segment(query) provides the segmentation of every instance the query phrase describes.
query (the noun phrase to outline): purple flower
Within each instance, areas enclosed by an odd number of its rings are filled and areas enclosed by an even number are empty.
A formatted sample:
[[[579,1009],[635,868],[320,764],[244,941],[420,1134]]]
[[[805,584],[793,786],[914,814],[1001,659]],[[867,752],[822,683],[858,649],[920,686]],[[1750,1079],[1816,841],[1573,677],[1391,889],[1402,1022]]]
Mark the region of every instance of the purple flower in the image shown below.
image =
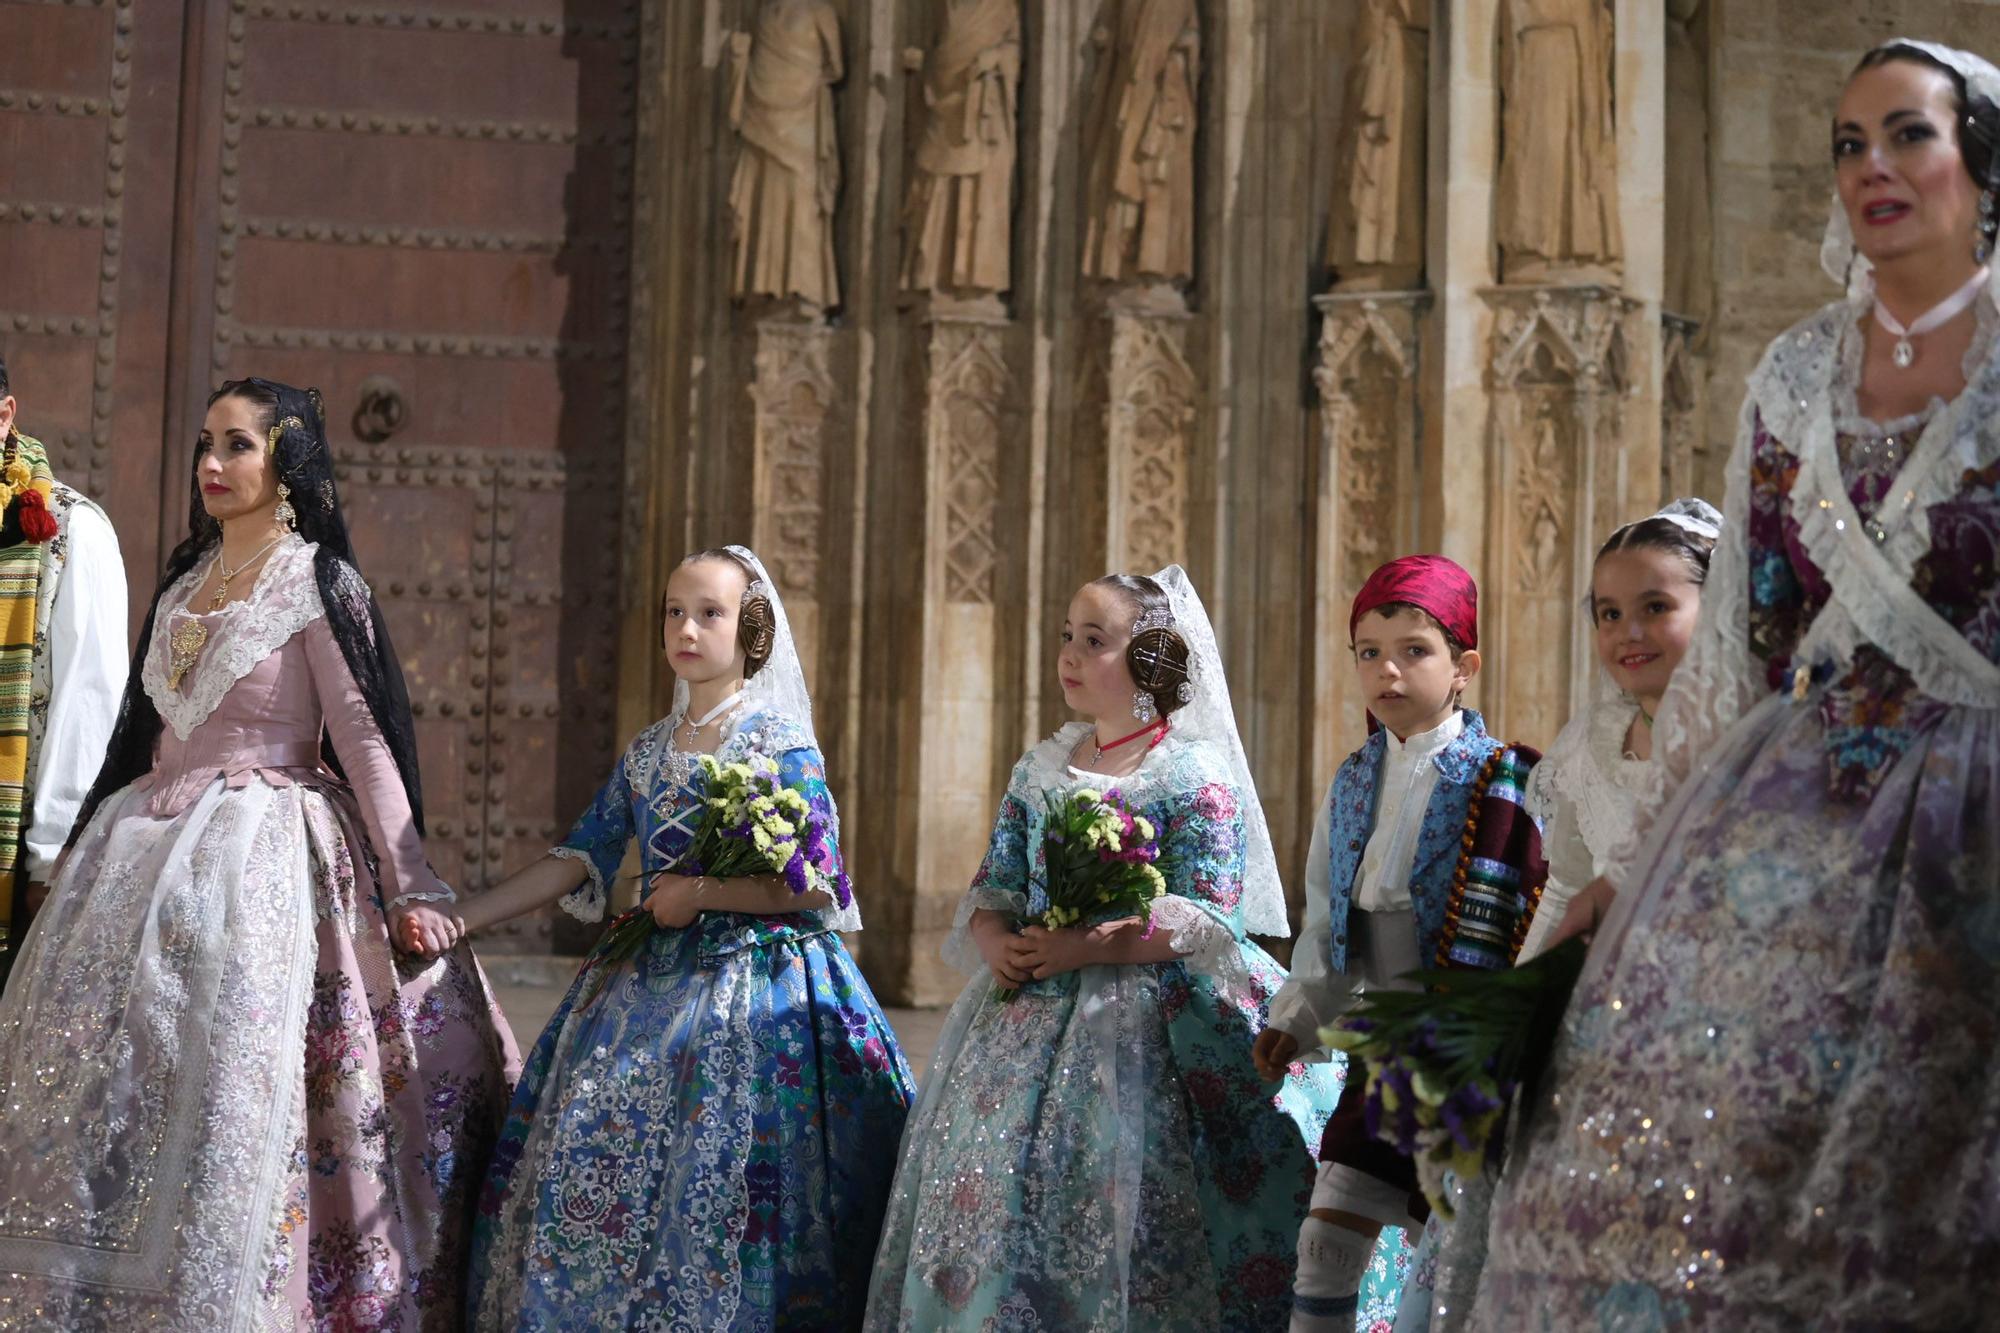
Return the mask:
[[[794,894],[804,894],[808,888],[807,863],[803,854],[795,852],[784,868],[784,878]]]
[[[852,898],[850,877],[842,870],[834,878],[835,895],[839,906],[843,909],[851,905]]]

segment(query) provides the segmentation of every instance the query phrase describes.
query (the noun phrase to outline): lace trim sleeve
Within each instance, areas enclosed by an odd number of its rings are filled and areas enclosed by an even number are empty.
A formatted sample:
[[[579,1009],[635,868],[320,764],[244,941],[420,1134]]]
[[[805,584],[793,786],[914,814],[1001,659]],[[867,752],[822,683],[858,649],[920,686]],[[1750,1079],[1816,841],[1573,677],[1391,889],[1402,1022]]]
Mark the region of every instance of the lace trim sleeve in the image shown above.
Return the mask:
[[[1185,966],[1213,978],[1226,989],[1236,991],[1251,980],[1238,936],[1209,908],[1196,900],[1168,894],[1153,903],[1151,921],[1153,931],[1166,931],[1168,942]]]
[[[609,896],[608,887],[602,872],[587,851],[566,845],[558,845],[550,849],[550,855],[560,859],[580,861],[585,867],[588,879],[576,889],[562,896],[558,901],[562,909],[577,920],[587,923],[596,923],[604,918]]]

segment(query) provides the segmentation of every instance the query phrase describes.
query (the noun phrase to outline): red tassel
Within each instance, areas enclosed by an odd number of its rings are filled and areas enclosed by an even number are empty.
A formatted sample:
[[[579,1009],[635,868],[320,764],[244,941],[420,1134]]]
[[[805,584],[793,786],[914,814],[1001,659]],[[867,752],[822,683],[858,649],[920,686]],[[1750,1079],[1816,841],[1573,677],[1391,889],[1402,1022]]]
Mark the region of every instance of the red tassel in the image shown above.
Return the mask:
[[[23,537],[26,541],[37,544],[44,543],[54,538],[58,531],[57,521],[46,505],[46,500],[40,491],[30,487],[21,492],[17,501],[17,512]]]

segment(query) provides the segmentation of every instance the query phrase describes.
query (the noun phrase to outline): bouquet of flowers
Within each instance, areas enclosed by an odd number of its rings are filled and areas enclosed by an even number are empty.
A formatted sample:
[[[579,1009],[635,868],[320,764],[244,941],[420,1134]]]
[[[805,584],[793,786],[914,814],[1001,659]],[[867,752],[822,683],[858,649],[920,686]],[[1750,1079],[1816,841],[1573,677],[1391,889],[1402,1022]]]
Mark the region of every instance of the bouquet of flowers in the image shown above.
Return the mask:
[[[641,875],[647,885],[660,873],[721,878],[781,875],[796,895],[815,889],[830,895],[843,909],[851,902],[850,880],[844,871],[830,873],[826,868],[834,815],[824,800],[811,800],[781,782],[775,761],[754,753],[744,761],[725,764],[706,754],[699,758],[707,789],[702,816],[688,849],[672,865],[650,868]],[[659,926],[644,903],[622,914],[609,927],[586,969],[631,958]]]
[[[1443,1218],[1453,1216],[1443,1181],[1447,1169],[1463,1182],[1475,1179],[1487,1163],[1499,1161],[1507,1106],[1518,1089],[1528,1107],[1551,1052],[1563,1012],[1583,964],[1587,946],[1579,937],[1517,968],[1500,970],[1433,970],[1410,975],[1424,990],[1374,992],[1321,1033],[1322,1040],[1367,1064],[1365,1118],[1369,1133],[1413,1157],[1426,1198]]]
[[[1151,904],[1167,890],[1155,830],[1151,822],[1134,812],[1120,791],[1080,788],[1063,799],[1045,795],[1044,878],[1041,883],[1047,906],[1014,922],[1017,930],[1032,923],[1052,930],[1076,924],[1088,917],[1134,916],[1150,924]],[[1009,1003],[1018,991],[996,986],[995,997]]]

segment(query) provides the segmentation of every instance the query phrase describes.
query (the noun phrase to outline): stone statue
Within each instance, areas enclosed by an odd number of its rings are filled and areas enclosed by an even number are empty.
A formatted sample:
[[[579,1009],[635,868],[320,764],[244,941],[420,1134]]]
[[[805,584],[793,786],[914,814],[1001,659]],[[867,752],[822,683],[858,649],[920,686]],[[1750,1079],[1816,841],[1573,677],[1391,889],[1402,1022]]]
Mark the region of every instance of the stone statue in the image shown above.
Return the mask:
[[[942,0],[941,35],[929,53],[911,52],[906,63],[921,72],[924,113],[905,210],[906,228],[902,286],[907,290],[969,296],[998,294],[1010,286],[1011,215],[1021,51],[1019,0]]]
[[[1711,263],[1711,188],[1708,157],[1708,70],[1702,30],[1702,0],[1668,0],[1666,29],[1665,234],[1663,308],[1707,326],[1713,311]]]
[[[1089,100],[1084,144],[1086,231],[1081,269],[1086,277],[1122,283],[1160,281],[1184,286],[1192,281],[1194,266],[1194,159],[1201,39],[1195,0],[1109,0],[1092,40],[1099,50],[1097,72]]]
[[[1353,41],[1354,63],[1348,75],[1334,202],[1326,258],[1334,273],[1336,288],[1354,290],[1411,289],[1421,285],[1425,243],[1426,126],[1430,0],[1361,0]]]
[[[1505,0],[1500,30],[1500,72],[1503,106],[1501,155],[1495,214],[1503,281],[1511,283],[1558,282],[1615,282],[1623,260],[1611,71],[1612,29],[1607,0]]]
[[[833,214],[841,182],[838,140],[831,88],[844,76],[838,17],[829,0],[763,0],[753,30],[731,34],[730,122],[739,137],[739,152],[730,189],[733,247],[732,296],[796,297],[822,311],[838,304],[839,293],[832,238]]]

